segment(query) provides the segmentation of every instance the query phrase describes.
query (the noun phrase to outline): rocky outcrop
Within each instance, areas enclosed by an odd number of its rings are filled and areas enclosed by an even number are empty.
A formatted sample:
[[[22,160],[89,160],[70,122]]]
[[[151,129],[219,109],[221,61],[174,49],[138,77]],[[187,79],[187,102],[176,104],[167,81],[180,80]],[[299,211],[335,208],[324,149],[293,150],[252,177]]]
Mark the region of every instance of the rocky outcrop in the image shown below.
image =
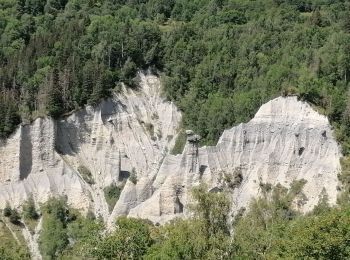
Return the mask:
[[[37,202],[45,202],[50,196],[67,195],[69,203],[78,209],[82,209],[91,203],[85,184],[72,168],[70,168],[55,150],[56,124],[53,120],[39,118],[31,125],[21,126],[13,136],[7,140],[5,144],[0,147],[0,172],[1,179],[0,192],[0,207],[4,207],[7,201],[13,206],[19,206],[32,195]]]
[[[127,89],[123,86],[121,92],[111,99],[104,101],[96,107],[87,107],[62,120],[56,121],[48,118],[35,120],[31,125],[20,126],[16,133],[4,143],[0,147],[0,207],[4,207],[7,202],[16,207],[32,196],[37,203],[44,202],[50,197],[66,195],[71,206],[85,211],[90,210],[103,217],[106,222],[110,215],[103,191],[105,187],[113,183],[117,184],[126,183],[119,202],[119,214],[127,214],[129,209],[148,198],[151,194],[150,184],[159,167],[161,162],[174,142],[181,116],[176,107],[170,102],[165,101],[161,94],[161,87],[158,77],[139,73],[140,86],[137,90]],[[127,180],[132,172],[137,179],[137,185]],[[85,180],[88,173],[91,182]],[[129,197],[133,195],[131,203]]]
[[[177,133],[181,115],[175,106],[162,97],[159,79],[155,76],[140,74],[140,88],[135,90],[122,87],[121,91],[112,98],[104,101],[96,107],[88,107],[58,121],[46,118],[36,120],[30,125],[21,126],[12,137],[0,146],[0,207],[4,207],[7,201],[14,206],[19,206],[32,195],[36,203],[44,202],[51,196],[66,195],[71,206],[85,211],[90,210],[99,215],[110,225],[118,215],[126,215],[147,218],[153,221],[162,223],[177,216],[188,215],[188,205],[191,201],[191,188],[202,182],[206,183],[213,192],[228,187],[233,200],[233,211],[247,206],[252,197],[261,196],[264,185],[268,184],[275,185],[279,183],[287,187],[295,180],[306,179],[306,183],[296,205],[301,211],[308,211],[317,203],[321,193],[327,192],[330,202],[334,203],[336,199],[337,174],[340,169],[339,159],[341,155],[327,118],[314,111],[307,103],[298,101],[296,97],[278,98],[263,105],[251,121],[224,131],[217,145],[208,147],[198,147],[197,138],[189,132],[189,141],[181,155],[170,155],[169,151],[173,145]],[[120,197],[112,211],[110,211],[104,194],[104,188],[113,183],[123,188]]]
[[[161,223],[176,216],[187,215],[187,207],[179,211],[179,205],[188,205],[191,201],[190,192],[193,186],[201,182],[206,183],[212,191],[220,190],[225,186],[230,188],[234,212],[243,207],[247,207],[251,199],[262,194],[264,186],[280,184],[287,187],[295,180],[303,179],[307,181],[303,189],[303,193],[296,202],[296,207],[305,212],[312,209],[318,202],[319,196],[326,191],[328,195],[330,203],[334,204],[336,200],[337,174],[340,169],[339,159],[341,155],[327,118],[314,111],[307,103],[298,101],[296,97],[279,97],[263,105],[252,120],[246,124],[242,124],[225,131],[216,146],[197,148],[193,138],[189,140],[182,155],[174,156],[169,154],[165,159],[152,186],[154,191],[153,195],[147,200],[131,210],[129,215],[138,217],[147,218]]]

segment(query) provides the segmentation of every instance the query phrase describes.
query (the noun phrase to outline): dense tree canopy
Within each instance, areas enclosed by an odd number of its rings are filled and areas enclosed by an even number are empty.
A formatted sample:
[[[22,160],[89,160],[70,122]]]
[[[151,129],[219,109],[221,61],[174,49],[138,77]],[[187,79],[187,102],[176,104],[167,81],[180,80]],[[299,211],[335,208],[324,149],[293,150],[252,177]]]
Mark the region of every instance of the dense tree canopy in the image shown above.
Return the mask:
[[[0,4],[0,135],[4,137],[10,134],[22,118],[24,122],[45,114],[57,117],[68,111],[78,108],[88,103],[95,104],[102,98],[107,97],[119,82],[125,82],[131,87],[135,86],[135,77],[137,70],[150,68],[161,73],[165,88],[165,92],[169,99],[175,100],[184,113],[183,125],[192,128],[204,137],[202,143],[214,143],[225,128],[251,118],[261,104],[278,95],[295,94],[319,107],[321,111],[329,116],[337,131],[337,136],[343,145],[345,153],[349,152],[350,120],[350,95],[348,90],[350,74],[350,4],[343,0],[219,0],[112,0],[102,1],[80,0],[4,0]]]
[[[227,192],[208,192],[206,186],[200,186],[192,191],[195,202],[191,207],[193,215],[187,219],[176,219],[162,226],[157,226],[146,220],[122,217],[116,219],[114,231],[105,231],[100,221],[89,217],[85,218],[79,215],[72,219],[67,212],[68,207],[62,204],[63,200],[51,200],[44,208],[44,226],[39,240],[47,245],[41,247],[44,257],[48,259],[179,259],[348,259],[350,255],[350,209],[348,204],[331,208],[328,204],[326,196],[320,198],[319,203],[312,212],[303,215],[296,209],[295,204],[300,198],[305,181],[294,181],[289,189],[279,185],[265,189],[263,197],[252,200],[250,207],[246,210],[242,209],[232,216],[230,208],[231,202]],[[69,239],[70,243],[66,243],[64,239]],[[47,252],[56,252],[48,256]]]

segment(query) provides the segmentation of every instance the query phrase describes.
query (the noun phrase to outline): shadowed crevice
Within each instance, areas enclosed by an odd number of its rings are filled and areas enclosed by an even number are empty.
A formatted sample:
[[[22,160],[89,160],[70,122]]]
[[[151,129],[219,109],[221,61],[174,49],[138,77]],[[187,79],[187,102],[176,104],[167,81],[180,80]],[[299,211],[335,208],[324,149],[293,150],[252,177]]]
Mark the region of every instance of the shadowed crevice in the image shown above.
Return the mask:
[[[32,145],[30,131],[30,127],[28,126],[23,126],[21,129],[21,138],[20,147],[19,158],[20,176],[20,180],[26,179],[30,173],[32,169]]]

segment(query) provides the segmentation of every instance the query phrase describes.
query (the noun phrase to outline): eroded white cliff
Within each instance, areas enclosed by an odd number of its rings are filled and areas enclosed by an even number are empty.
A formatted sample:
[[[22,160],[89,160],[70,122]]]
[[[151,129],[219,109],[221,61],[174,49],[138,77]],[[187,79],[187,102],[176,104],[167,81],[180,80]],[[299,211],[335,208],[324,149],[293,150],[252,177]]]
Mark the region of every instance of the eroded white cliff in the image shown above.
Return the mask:
[[[327,118],[314,111],[307,103],[298,101],[296,97],[278,98],[263,105],[251,121],[237,126],[225,131],[216,146],[196,148],[191,144],[187,144],[183,153],[176,156],[169,154],[178,131],[181,115],[175,106],[162,97],[159,79],[155,76],[140,74],[141,83],[138,91],[124,88],[119,94],[95,107],[87,107],[62,120],[38,119],[30,125],[21,126],[12,137],[0,146],[0,207],[4,207],[7,202],[18,208],[31,195],[37,203],[44,202],[51,196],[66,195],[71,206],[85,211],[90,210],[99,215],[110,225],[118,215],[126,215],[147,218],[153,221],[162,223],[174,217],[187,215],[187,206],[191,200],[190,192],[193,186],[205,181],[212,190],[219,190],[226,184],[224,179],[238,177],[239,182],[230,184],[234,211],[247,206],[251,198],[261,194],[261,184],[268,183],[272,185],[281,184],[288,187],[293,180],[303,179],[307,181],[303,190],[304,195],[296,205],[303,211],[310,210],[318,201],[320,195],[325,189],[332,204],[336,201],[337,174],[340,169],[339,159],[341,155]],[[113,210],[109,212],[103,189],[113,183],[123,188],[120,197]],[[92,182],[88,183],[84,179],[82,168],[91,173]],[[130,175],[136,175],[136,181],[130,181]]]
[[[303,189],[303,196],[297,201],[296,206],[303,212],[310,210],[318,203],[320,194],[326,190],[330,203],[334,204],[336,200],[337,174],[340,169],[339,159],[341,155],[337,143],[333,137],[330,125],[326,117],[319,114],[315,111],[305,102],[298,101],[296,97],[279,97],[263,105],[252,120],[245,124],[241,124],[228,130],[224,131],[217,145],[212,147],[203,147],[196,150],[191,144],[187,144],[184,153],[178,156],[168,155],[165,159],[153,184],[154,194],[146,201],[131,210],[129,215],[138,217],[147,218],[161,223],[176,216],[180,216],[187,213],[186,206],[191,201],[190,194],[192,187],[200,182],[206,183],[211,190],[221,189],[225,184],[224,179],[231,178],[231,192],[234,212],[243,207],[247,207],[251,199],[262,194],[262,184],[282,185],[288,188],[293,181],[303,179],[307,181]],[[179,210],[183,206],[183,210]]]
[[[7,202],[16,207],[32,196],[37,203],[45,202],[49,197],[67,195],[69,205],[84,211],[91,210],[98,216],[102,216],[107,222],[110,214],[104,195],[103,188],[113,183],[120,185],[126,181],[125,190],[128,195],[123,195],[123,191],[118,205],[120,214],[127,214],[129,209],[148,198],[152,193],[150,185],[164,157],[174,142],[181,116],[174,104],[168,102],[162,97],[159,79],[155,76],[140,74],[140,87],[136,90],[127,89],[123,87],[122,91],[114,97],[103,102],[95,108],[89,107],[75,113],[63,120],[57,121],[48,118],[35,120],[31,125],[21,126],[12,137],[0,146],[0,207],[4,208]],[[79,170],[82,166],[90,172],[93,180],[93,184],[87,184]],[[126,179],[131,173],[135,173],[138,181],[136,185]],[[132,201],[130,201],[130,189],[134,191]]]

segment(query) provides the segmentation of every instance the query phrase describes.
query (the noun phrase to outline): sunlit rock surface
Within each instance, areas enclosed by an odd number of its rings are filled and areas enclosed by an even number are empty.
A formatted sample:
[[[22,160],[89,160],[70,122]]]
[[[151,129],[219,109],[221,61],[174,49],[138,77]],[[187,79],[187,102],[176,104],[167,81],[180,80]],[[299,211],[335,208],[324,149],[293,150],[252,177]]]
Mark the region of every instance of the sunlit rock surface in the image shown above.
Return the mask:
[[[61,120],[37,119],[30,125],[21,126],[12,136],[0,145],[0,208],[4,208],[7,202],[17,208],[32,195],[36,203],[44,202],[51,196],[66,195],[70,205],[85,212],[89,210],[102,217],[107,224],[112,224],[116,216],[123,215],[146,218],[156,222],[162,223],[177,216],[186,216],[191,198],[190,190],[201,182],[206,183],[212,192],[229,188],[233,203],[232,208],[233,212],[247,206],[252,197],[261,195],[264,184],[289,186],[295,180],[307,180],[302,192],[294,205],[304,212],[310,210],[318,202],[320,194],[327,192],[330,203],[335,203],[337,192],[340,152],[327,118],[314,111],[307,103],[298,101],[296,97],[277,98],[263,105],[251,121],[224,131],[216,146],[197,148],[196,143],[188,143],[181,155],[170,155],[169,152],[174,144],[182,116],[173,103],[166,101],[161,94],[161,85],[158,77],[139,73],[140,87],[134,90],[123,87],[120,93],[94,107],[87,107]],[[109,210],[103,189],[113,183],[123,188],[120,197],[113,209]],[[83,171],[91,173],[89,184],[85,181]]]
[[[19,127],[12,137],[0,146],[0,207],[4,207],[8,201],[12,206],[19,206],[32,195],[36,202],[45,202],[50,196],[66,195],[71,206],[85,211],[90,210],[96,214],[102,216],[106,222],[110,215],[104,195],[103,188],[114,182],[119,186],[126,182],[125,188],[118,203],[119,214],[127,214],[130,209],[153,194],[150,186],[164,157],[174,143],[181,115],[175,106],[162,97],[160,81],[156,76],[139,74],[140,86],[135,90],[127,89],[123,86],[121,93],[95,107],[88,107],[75,113],[63,120],[55,121],[51,119],[38,119],[29,125]],[[83,166],[91,173],[94,184],[90,185],[85,182],[78,170]],[[132,172],[136,175],[138,180],[136,185],[126,180]]]
[[[131,210],[129,215],[145,218],[161,223],[175,217],[188,213],[186,205],[191,201],[190,191],[193,186],[201,182],[206,183],[212,191],[219,190],[231,184],[231,192],[234,212],[243,207],[247,207],[252,198],[261,195],[264,184],[281,185],[289,187],[292,181],[303,179],[307,181],[303,189],[303,193],[297,199],[295,206],[304,212],[310,210],[318,203],[321,193],[327,192],[330,203],[335,203],[338,183],[337,174],[340,170],[340,164],[339,159],[341,155],[327,118],[314,111],[307,103],[298,101],[296,97],[279,97],[263,105],[251,121],[224,131],[216,146],[199,148],[198,151],[193,145],[188,143],[183,154],[178,156],[168,155],[165,159],[152,186],[154,191],[153,195],[146,201]],[[231,178],[231,183],[227,183],[227,178]],[[184,210],[180,210],[184,204]]]

